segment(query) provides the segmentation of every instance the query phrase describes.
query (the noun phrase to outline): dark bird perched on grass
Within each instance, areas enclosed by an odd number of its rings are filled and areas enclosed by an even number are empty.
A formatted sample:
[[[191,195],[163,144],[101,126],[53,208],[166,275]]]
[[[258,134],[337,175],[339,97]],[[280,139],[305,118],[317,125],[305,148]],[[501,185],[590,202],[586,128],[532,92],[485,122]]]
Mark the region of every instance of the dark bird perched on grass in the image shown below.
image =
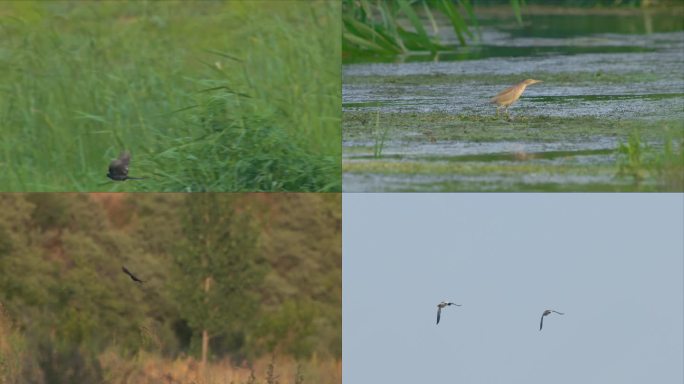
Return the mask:
[[[122,271],[128,275],[133,281],[139,284],[143,284],[145,282],[143,281],[137,277],[124,266],[122,266]]]
[[[554,310],[545,310],[542,315],[540,325],[540,331],[542,330],[543,322],[544,317],[547,316],[553,312],[562,315],[564,315],[564,313],[561,313]]]
[[[118,158],[112,161],[109,166],[109,171],[106,176],[113,180],[117,181],[134,180],[141,180],[145,178],[136,178],[128,176],[128,167],[130,162],[131,156],[128,151],[125,151],[120,154]]]
[[[452,305],[461,306],[461,305],[453,303],[454,302],[447,302],[443,301],[437,305],[438,309],[437,316],[437,324],[439,324],[441,313],[442,308]]]

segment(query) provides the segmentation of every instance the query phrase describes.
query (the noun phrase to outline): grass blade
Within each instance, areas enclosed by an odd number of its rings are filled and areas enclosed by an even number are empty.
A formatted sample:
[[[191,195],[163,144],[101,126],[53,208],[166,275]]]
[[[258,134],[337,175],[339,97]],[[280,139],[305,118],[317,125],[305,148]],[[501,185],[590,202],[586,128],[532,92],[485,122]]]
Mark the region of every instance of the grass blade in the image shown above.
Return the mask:
[[[222,52],[216,50],[210,49],[204,49],[204,51],[210,53],[215,54],[222,57],[227,58],[234,61],[241,62],[241,63],[245,61],[234,56],[226,54]]]
[[[511,5],[513,9],[515,17],[519,25],[522,25],[522,21],[521,10],[520,0],[511,0]]]
[[[473,7],[470,0],[458,0],[458,2],[466,11],[470,19],[470,21],[476,32],[476,35],[472,37],[479,39],[480,32],[479,23]]]
[[[423,47],[429,50],[434,53],[437,49],[429,37],[420,19],[417,15],[413,10],[407,0],[397,0],[398,3],[401,10],[408,18],[414,28],[416,32],[416,36],[421,43]]]
[[[382,34],[371,27],[363,23],[345,16],[343,19],[345,27],[351,30],[343,33],[343,36],[351,42],[368,47],[374,47],[370,49],[376,49],[388,52],[398,53],[402,52],[401,48],[395,43],[391,41]]]
[[[437,4],[441,10],[445,13],[451,22],[454,31],[461,45],[466,45],[465,37],[462,31],[464,31],[470,35],[467,25],[464,20],[460,15],[458,11],[450,0],[439,0]]]

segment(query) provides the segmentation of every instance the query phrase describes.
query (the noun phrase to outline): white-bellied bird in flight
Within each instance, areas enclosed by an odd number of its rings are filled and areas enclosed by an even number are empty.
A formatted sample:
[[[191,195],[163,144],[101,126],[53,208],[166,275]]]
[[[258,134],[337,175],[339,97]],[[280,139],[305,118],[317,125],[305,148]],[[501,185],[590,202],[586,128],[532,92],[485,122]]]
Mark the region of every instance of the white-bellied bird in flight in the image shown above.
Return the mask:
[[[441,311],[444,307],[452,305],[461,306],[460,304],[456,304],[452,302],[447,302],[443,301],[437,305],[438,309],[437,316],[437,324],[439,324],[440,319],[441,315]]]
[[[564,314],[554,310],[548,310],[548,309],[544,311],[541,318],[540,327],[540,331],[542,330],[544,317],[547,316],[553,312],[561,315],[565,315]]]

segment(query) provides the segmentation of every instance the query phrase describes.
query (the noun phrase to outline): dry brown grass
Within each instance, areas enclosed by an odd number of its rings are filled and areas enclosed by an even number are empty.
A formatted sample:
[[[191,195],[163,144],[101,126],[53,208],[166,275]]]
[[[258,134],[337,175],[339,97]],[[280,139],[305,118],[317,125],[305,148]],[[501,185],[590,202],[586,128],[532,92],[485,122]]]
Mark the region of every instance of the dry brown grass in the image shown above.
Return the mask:
[[[12,384],[20,381],[22,360],[25,354],[24,350],[23,339],[19,333],[15,330],[10,321],[4,312],[4,308],[2,302],[0,302],[0,384]]]
[[[302,384],[306,383],[325,384],[340,384],[342,371],[341,361],[330,359],[319,359],[314,357],[306,361],[297,361],[288,357],[276,358],[274,362],[269,358],[263,358],[254,362],[251,368],[246,365],[242,366],[235,366],[228,360],[209,363],[203,368],[200,362],[191,357],[172,360],[161,358],[153,355],[141,354],[134,360],[125,360],[115,353],[104,353],[100,359],[103,370],[107,373],[105,377],[107,383],[118,384],[224,384],[255,384],[259,383],[272,384]],[[273,366],[272,373],[268,373],[271,363]],[[300,381],[297,381],[299,367]]]

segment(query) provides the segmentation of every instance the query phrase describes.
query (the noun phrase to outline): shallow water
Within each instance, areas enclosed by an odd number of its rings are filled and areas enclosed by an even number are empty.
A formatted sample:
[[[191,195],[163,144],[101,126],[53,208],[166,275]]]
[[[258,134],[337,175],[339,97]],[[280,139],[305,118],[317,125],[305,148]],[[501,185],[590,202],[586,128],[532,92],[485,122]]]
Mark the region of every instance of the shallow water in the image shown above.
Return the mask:
[[[490,174],[480,176],[460,175],[447,176],[417,175],[412,177],[378,174],[344,174],[343,183],[353,190],[362,188],[369,191],[398,192],[442,192],[446,191],[467,192],[476,189],[482,192],[518,191],[523,192],[546,192],[550,191],[571,192],[580,189],[587,191],[631,191],[632,189],[629,183],[616,181],[607,176],[565,175],[557,175],[546,173],[531,173],[515,178]]]
[[[401,142],[387,142],[383,151],[383,158],[400,157],[404,159],[436,158],[453,157],[471,157],[475,155],[519,153],[572,152],[604,150],[613,150],[619,142],[614,138],[598,137],[593,140],[570,142],[529,142],[517,141],[481,142],[467,142],[451,141],[413,144]],[[373,142],[360,142],[356,141],[345,144],[351,146],[372,146]],[[350,153],[346,157],[350,159],[367,157],[367,155]]]
[[[626,141],[634,122],[665,122],[662,131],[684,132],[684,106],[684,27],[668,18],[650,27],[655,33],[643,34],[649,27],[642,17],[622,19],[609,15],[595,15],[579,24],[577,16],[538,15],[526,20],[528,27],[520,28],[513,23],[500,23],[496,28],[491,18],[482,22],[481,45],[457,49],[452,53],[436,56],[395,57],[392,62],[354,63],[343,66],[344,156],[343,191],[405,191],[630,190],[629,182],[615,177],[616,147]],[[504,88],[525,78],[536,78],[545,82],[528,87],[520,101],[509,109],[512,120],[510,128],[503,120],[492,119],[497,110],[487,100]],[[351,113],[376,115],[378,123],[356,126],[347,118]],[[387,130],[381,158],[374,158],[372,147],[379,140],[377,130]],[[495,163],[500,167],[483,169],[481,174],[458,174],[459,166],[477,167]],[[410,123],[398,128],[387,114],[403,114]],[[437,162],[459,163],[454,172],[447,172],[437,166]],[[662,143],[659,131],[646,140],[656,147]],[[454,116],[454,123],[442,118],[441,125],[434,123],[435,116]],[[593,120],[607,126],[592,134]],[[477,129],[476,139],[460,132]],[[566,124],[573,127],[572,133],[558,132]],[[530,167],[530,174],[516,170],[522,164]],[[536,166],[544,172],[534,172]]]

